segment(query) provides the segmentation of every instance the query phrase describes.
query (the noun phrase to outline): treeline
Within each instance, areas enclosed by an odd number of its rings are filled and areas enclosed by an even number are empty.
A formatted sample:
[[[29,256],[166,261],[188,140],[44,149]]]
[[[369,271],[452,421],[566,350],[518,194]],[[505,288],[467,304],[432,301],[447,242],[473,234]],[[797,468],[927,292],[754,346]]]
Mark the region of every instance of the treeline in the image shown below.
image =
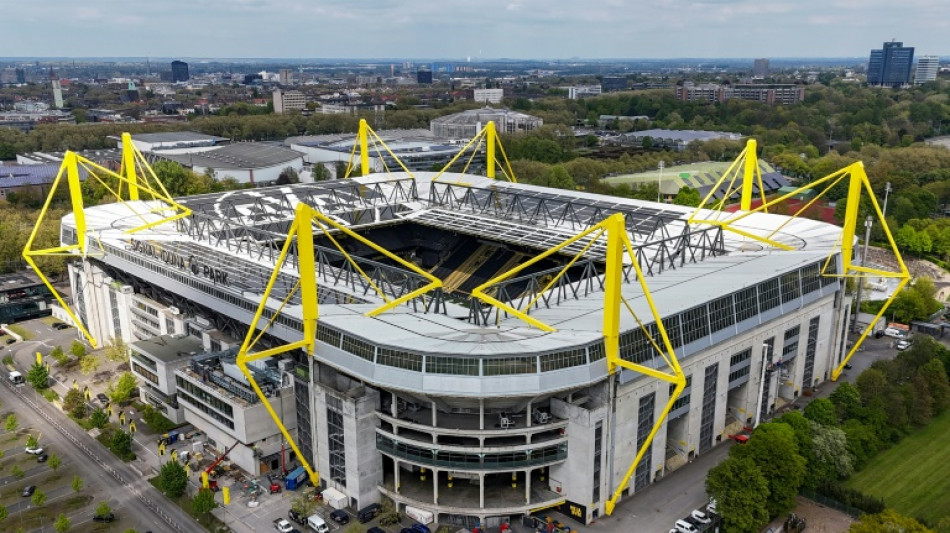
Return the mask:
[[[816,491],[834,498],[844,498],[850,504],[870,513],[882,512],[881,502],[840,487],[841,482],[866,465],[876,454],[898,442],[913,429],[928,424],[932,418],[950,408],[950,384],[947,373],[950,362],[950,351],[927,336],[891,360],[879,360],[859,375],[854,385],[841,383],[827,399],[815,399],[802,412],[792,411],[755,429],[747,444],[732,446],[728,459],[709,471],[706,484],[708,493],[717,500],[717,506],[729,531],[735,533],[759,531],[770,519],[788,512],[794,507],[796,494],[802,489]]]

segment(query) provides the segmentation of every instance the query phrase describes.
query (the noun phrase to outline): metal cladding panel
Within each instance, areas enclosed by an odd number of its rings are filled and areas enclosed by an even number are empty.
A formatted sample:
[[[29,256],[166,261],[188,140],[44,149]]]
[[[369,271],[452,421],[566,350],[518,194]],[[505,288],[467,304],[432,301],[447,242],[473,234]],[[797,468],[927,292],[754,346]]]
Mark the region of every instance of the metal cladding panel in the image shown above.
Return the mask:
[[[727,340],[733,337],[737,334],[736,326],[731,326],[724,329],[713,333],[711,336],[711,344],[714,345]]]

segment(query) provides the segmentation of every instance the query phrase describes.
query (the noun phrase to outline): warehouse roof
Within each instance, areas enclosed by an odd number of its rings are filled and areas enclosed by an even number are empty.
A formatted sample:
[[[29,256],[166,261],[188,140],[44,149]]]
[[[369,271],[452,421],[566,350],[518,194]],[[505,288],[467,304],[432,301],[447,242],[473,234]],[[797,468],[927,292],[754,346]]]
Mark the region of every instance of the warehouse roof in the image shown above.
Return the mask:
[[[180,131],[178,132],[163,132],[157,133],[135,134],[131,136],[133,140],[150,143],[190,143],[203,141],[212,143],[229,140],[226,138],[189,131]]]
[[[261,168],[270,167],[303,158],[303,154],[274,144],[256,143],[236,143],[223,146],[215,149],[202,152],[185,154],[162,154],[161,157],[192,167],[196,166],[216,168]]]
[[[51,184],[55,179],[60,169],[60,165],[22,165],[18,166],[10,165],[5,166],[0,166],[0,188],[8,188]],[[86,179],[87,173],[81,166],[79,170],[81,180]]]

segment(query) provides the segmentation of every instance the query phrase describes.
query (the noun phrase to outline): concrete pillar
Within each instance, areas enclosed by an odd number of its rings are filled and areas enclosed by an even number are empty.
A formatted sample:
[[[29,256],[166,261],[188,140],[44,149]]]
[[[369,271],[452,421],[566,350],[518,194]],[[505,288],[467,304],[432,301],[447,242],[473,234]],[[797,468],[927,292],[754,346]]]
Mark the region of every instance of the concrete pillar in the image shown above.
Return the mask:
[[[433,503],[437,506],[439,503],[439,488],[438,484],[439,478],[439,471],[435,469],[432,470],[433,488]]]
[[[485,473],[479,473],[479,507],[484,509],[485,505]]]
[[[484,401],[481,397],[479,400],[479,430],[485,430],[484,423]]]
[[[531,470],[529,469],[525,471],[525,503],[530,505],[531,479]]]
[[[398,399],[396,393],[392,391],[391,398],[390,415],[394,418],[398,419]]]
[[[397,494],[400,493],[400,472],[401,468],[398,460],[394,459],[394,490]]]
[[[431,414],[431,422],[433,427],[437,427],[437,411],[436,404],[433,400],[431,403],[432,416]]]
[[[531,427],[533,422],[532,411],[532,402],[529,400],[526,406],[526,427]],[[530,438],[529,441],[530,444]]]

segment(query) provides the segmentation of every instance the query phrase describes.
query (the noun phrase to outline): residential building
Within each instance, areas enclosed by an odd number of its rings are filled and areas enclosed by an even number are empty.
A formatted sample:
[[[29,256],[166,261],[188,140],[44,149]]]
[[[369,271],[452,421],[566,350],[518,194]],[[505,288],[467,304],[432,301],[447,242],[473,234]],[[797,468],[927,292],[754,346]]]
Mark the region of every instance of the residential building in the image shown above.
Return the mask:
[[[695,84],[691,82],[685,82],[681,85],[677,85],[674,89],[675,98],[686,101],[698,101],[712,103],[717,102],[721,103],[734,98],[744,100],[757,101],[771,105],[779,104],[789,105],[803,101],[805,92],[804,86],[789,84],[739,84],[733,85],[703,84]]]
[[[770,60],[766,58],[754,59],[753,72],[753,77],[763,78],[769,76],[770,72]]]
[[[914,47],[904,47],[902,42],[891,41],[883,43],[883,48],[872,50],[869,59],[867,74],[868,85],[876,86],[899,87],[910,84],[911,79],[911,70],[913,65]]]
[[[273,99],[274,113],[281,114],[291,111],[299,111],[305,109],[308,100],[306,96],[299,91],[293,90],[288,90],[278,89],[273,91]]]
[[[596,96],[602,94],[602,85],[585,85],[583,86],[574,86],[568,87],[568,98],[572,100],[593,96]]]

